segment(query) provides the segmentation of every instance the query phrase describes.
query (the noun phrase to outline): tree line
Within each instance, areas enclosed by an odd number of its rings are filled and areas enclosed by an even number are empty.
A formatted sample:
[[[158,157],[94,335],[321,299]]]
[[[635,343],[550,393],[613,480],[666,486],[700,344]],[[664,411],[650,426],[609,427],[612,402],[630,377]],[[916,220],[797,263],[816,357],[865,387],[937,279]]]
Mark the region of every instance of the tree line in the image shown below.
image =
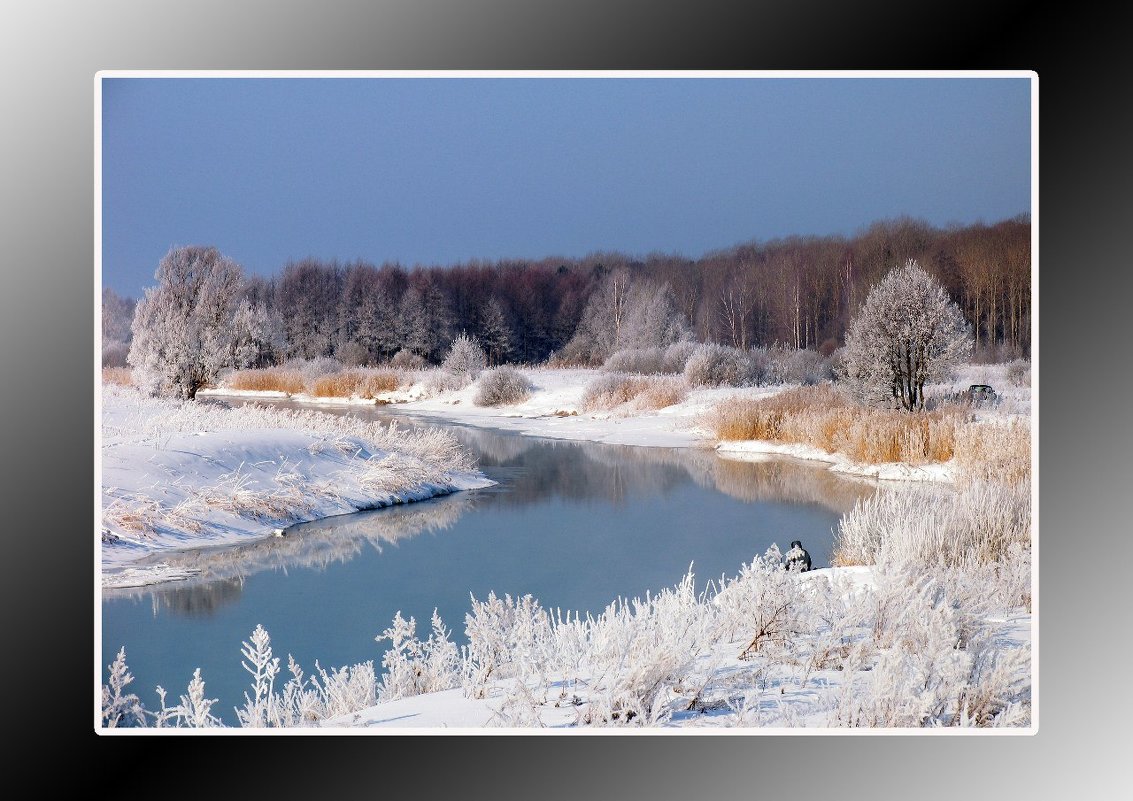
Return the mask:
[[[639,258],[608,251],[574,259],[471,261],[447,267],[335,262],[311,258],[288,263],[278,275],[242,277],[234,304],[234,331],[243,335],[241,359],[248,366],[262,366],[297,358],[335,357],[348,364],[380,363],[405,350],[435,364],[442,361],[454,337],[463,332],[478,339],[492,363],[537,363],[552,356],[592,365],[619,348],[661,345],[683,337],[747,348],[777,344],[829,352],[844,343],[850,321],[872,288],[893,268],[913,260],[938,281],[972,326],[977,357],[987,359],[1028,356],[1030,348],[1031,284],[1031,221],[1021,217],[995,223],[940,228],[909,218],[878,222],[853,236],[797,236],[738,245],[693,259],[658,253]],[[104,313],[133,311],[111,292],[110,304],[104,294]]]

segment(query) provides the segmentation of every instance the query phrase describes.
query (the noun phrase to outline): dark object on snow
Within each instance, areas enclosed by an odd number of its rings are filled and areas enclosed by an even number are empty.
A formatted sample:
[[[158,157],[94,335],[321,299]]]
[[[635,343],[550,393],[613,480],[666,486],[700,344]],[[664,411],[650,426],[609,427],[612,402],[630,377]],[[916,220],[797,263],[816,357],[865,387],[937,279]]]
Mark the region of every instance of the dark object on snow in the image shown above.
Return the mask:
[[[997,402],[997,394],[991,385],[974,384],[976,385],[970,385],[966,393],[966,401],[971,405],[975,406],[986,405],[991,405]]]
[[[810,571],[812,563],[810,555],[802,546],[801,541],[796,540],[791,542],[791,547],[785,556],[786,562],[786,568],[789,570],[797,566],[800,572]]]

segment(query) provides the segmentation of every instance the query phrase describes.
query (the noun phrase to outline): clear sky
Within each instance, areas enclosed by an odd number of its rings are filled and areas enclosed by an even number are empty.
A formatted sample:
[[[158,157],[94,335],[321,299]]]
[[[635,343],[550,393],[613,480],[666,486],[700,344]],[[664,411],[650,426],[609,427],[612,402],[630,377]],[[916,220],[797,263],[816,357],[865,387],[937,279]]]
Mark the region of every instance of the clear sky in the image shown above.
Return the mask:
[[[213,244],[251,273],[277,274],[288,261],[305,257],[447,265],[469,259],[576,257],[600,250],[697,255],[746,241],[798,234],[852,234],[872,222],[909,214],[935,225],[997,221],[1030,211],[1030,84],[1026,78],[800,78],[489,78],[108,78],[103,80],[102,143],[103,283],[121,294],[138,297],[171,245]]]

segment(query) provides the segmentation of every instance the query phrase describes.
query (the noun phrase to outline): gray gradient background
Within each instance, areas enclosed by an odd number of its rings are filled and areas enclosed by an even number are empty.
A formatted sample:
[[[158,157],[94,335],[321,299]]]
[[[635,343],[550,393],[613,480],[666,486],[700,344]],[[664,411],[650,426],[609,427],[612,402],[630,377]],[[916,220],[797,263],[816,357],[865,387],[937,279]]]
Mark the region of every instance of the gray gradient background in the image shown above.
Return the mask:
[[[407,787],[431,798],[446,784],[459,798],[746,798],[754,796],[881,798],[1113,798],[1129,742],[1130,694],[1122,684],[1129,666],[1128,588],[1130,468],[1129,300],[1133,295],[1128,249],[1119,247],[1131,219],[1125,150],[1131,138],[1128,87],[1115,85],[1124,44],[1113,21],[1057,13],[1058,40],[1045,40],[1030,5],[951,2],[945,10],[884,9],[873,0],[827,8],[808,2],[713,9],[713,4],[474,2],[323,2],[248,2],[8,3],[0,23],[4,118],[1,125],[0,228],[3,244],[2,343],[5,529],[3,622],[8,646],[4,671],[9,727],[23,742],[5,760],[22,772],[21,750],[57,759],[74,744],[90,745],[111,765],[91,779],[99,786],[120,769],[174,777],[159,795],[225,796],[258,784],[259,794],[382,795]],[[93,433],[93,77],[100,68],[935,68],[960,66],[1038,70],[1041,108],[1041,450],[1041,676],[1039,733],[1017,737],[805,736],[262,738],[98,738],[91,728]],[[144,783],[113,781],[126,794]],[[1090,688],[1109,674],[1105,695]]]

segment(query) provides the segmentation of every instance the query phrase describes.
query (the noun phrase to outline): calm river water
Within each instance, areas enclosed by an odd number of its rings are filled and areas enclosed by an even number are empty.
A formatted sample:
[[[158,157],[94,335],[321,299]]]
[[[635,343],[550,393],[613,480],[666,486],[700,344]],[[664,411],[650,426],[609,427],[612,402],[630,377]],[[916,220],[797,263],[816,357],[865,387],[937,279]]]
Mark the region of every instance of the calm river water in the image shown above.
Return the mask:
[[[818,567],[828,565],[834,529],[841,514],[874,488],[868,483],[839,477],[820,466],[789,459],[750,463],[725,460],[706,450],[617,446],[543,439],[472,427],[448,426],[479,458],[480,468],[498,485],[409,505],[327,519],[294,527],[286,536],[232,548],[162,556],[162,561],[200,568],[201,578],[146,589],[105,591],[102,609],[104,667],[123,644],[135,681],[130,687],[151,710],[159,706],[154,686],[163,685],[174,703],[200,666],[208,697],[220,699],[213,710],[231,725],[251,679],[241,666],[240,646],[258,623],[268,630],[285,675],[289,652],[310,674],[316,659],[325,669],[373,659],[377,675],[386,644],[373,641],[399,611],[418,620],[418,634],[426,635],[434,606],[457,642],[465,641],[463,627],[470,596],[531,594],[546,607],[597,613],[618,596],[631,597],[678,583],[691,563],[700,589],[776,543],[784,552],[793,538],[802,540]],[[368,407],[339,413],[393,417]]]

